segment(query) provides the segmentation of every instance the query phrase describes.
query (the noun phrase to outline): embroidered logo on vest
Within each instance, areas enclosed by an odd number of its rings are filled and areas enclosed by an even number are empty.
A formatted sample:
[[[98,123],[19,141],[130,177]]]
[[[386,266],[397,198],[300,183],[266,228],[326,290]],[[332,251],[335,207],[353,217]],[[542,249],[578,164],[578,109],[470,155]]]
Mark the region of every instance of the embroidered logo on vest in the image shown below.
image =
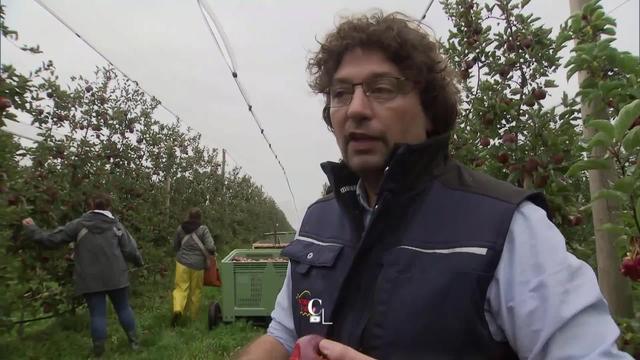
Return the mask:
[[[308,309],[308,306],[311,296],[310,292],[307,290],[305,290],[300,293],[296,295],[296,297],[299,307],[299,314],[303,316],[309,317],[311,315]]]
[[[305,290],[300,293],[296,295],[296,297],[299,307],[299,314],[306,317],[309,317],[309,323],[320,323],[324,325],[329,325],[334,323],[331,322],[327,322],[324,317],[324,310],[322,307],[322,300],[318,298],[311,298],[311,294],[309,290]]]
[[[349,186],[344,186],[340,188],[340,192],[343,193],[350,191],[355,191],[356,189],[356,185],[351,185]]]

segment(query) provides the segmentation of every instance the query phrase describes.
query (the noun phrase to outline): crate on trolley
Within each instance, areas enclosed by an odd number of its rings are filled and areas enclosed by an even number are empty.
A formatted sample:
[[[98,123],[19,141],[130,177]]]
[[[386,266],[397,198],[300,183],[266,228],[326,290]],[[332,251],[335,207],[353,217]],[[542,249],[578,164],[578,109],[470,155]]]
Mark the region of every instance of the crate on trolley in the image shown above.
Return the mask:
[[[269,318],[274,307],[276,298],[283,284],[286,275],[288,259],[280,255],[282,249],[278,248],[264,249],[236,249],[231,252],[220,262],[219,267],[222,283],[221,291],[222,295],[220,304],[215,303],[210,306],[209,313],[209,329],[221,322],[232,322],[238,317],[254,318],[259,317]]]

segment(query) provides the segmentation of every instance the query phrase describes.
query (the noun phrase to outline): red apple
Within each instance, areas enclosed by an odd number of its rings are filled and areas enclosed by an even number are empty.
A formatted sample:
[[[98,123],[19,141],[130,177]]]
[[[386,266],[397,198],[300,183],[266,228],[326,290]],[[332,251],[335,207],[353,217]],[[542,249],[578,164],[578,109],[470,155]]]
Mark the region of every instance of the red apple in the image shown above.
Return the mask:
[[[578,226],[582,224],[583,220],[582,216],[578,214],[576,215],[570,215],[569,218],[570,224],[573,226]]]
[[[502,142],[505,144],[512,144],[516,143],[517,139],[517,135],[514,133],[504,133],[502,137]]]
[[[323,356],[319,349],[319,345],[320,341],[324,339],[321,335],[312,334],[311,335],[307,335],[300,338],[296,341],[294,348],[289,360],[322,360]]]
[[[43,302],[42,307],[43,313],[47,313],[46,314],[53,312],[53,305],[49,304],[51,303],[44,303]]]
[[[538,160],[536,158],[532,157],[528,159],[527,162],[524,167],[527,172],[531,173],[535,171],[536,171],[540,164]]]
[[[520,43],[526,49],[528,49],[532,47],[534,42],[532,38],[528,37],[524,38],[523,38]]]
[[[564,155],[561,153],[560,153],[553,155],[551,158],[551,162],[556,165],[561,165],[564,161]]]
[[[513,174],[519,172],[523,170],[523,165],[519,164],[513,164],[509,166],[509,172]]]
[[[547,185],[549,178],[550,177],[546,174],[545,174],[541,176],[540,176],[535,179],[534,184],[535,187],[540,189],[545,187]]]
[[[546,98],[547,94],[546,90],[542,88],[535,88],[532,93],[533,97],[537,100],[543,100]]]
[[[5,97],[0,96],[0,111],[3,111],[11,107],[12,105],[12,104],[11,100]]]
[[[7,197],[7,205],[10,206],[17,206],[19,201],[18,195],[12,194]]]
[[[511,66],[505,65],[499,69],[498,73],[501,78],[507,78],[511,72],[512,70]]]
[[[640,257],[630,258],[632,257],[625,257],[620,267],[620,272],[625,276],[630,278],[631,280],[636,281],[640,280]]]
[[[497,157],[497,161],[502,164],[504,164],[508,163],[510,158],[508,153],[502,152],[504,153],[500,153]]]
[[[494,117],[493,113],[488,113],[484,115],[481,121],[484,125],[489,126],[491,126],[494,122]]]
[[[484,147],[486,147],[490,146],[490,139],[486,137],[484,137],[480,139],[480,145]]]
[[[476,64],[476,61],[473,59],[467,59],[469,60],[465,60],[464,64],[464,68],[468,69],[472,69]]]

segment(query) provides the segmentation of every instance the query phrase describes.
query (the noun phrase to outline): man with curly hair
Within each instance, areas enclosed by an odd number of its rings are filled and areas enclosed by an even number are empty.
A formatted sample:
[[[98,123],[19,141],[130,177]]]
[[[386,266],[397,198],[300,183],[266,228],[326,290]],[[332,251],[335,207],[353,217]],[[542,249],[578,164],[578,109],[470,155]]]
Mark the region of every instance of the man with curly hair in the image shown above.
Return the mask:
[[[527,191],[468,169],[449,157],[448,143],[458,112],[458,90],[453,72],[438,49],[438,44],[413,21],[398,13],[387,14],[377,13],[345,19],[327,36],[309,62],[312,90],[325,96],[324,120],[335,137],[343,160],[321,164],[333,192],[309,206],[296,238],[282,251],[290,260],[289,270],[275,307],[267,334],[254,341],[238,356],[242,359],[287,359],[297,339],[313,333],[327,338],[319,343],[318,353],[328,359],[561,359],[630,359],[615,346],[619,331],[602,296],[592,269],[566,251],[564,238],[548,218],[543,194]]]

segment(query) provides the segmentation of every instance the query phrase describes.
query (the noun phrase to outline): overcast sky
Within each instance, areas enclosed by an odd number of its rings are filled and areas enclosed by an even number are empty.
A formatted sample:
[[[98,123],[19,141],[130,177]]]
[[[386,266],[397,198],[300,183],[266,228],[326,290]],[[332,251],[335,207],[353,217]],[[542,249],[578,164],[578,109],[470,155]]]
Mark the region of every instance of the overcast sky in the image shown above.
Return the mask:
[[[298,226],[306,207],[319,197],[325,178],[318,164],[323,161],[339,159],[339,154],[333,138],[321,120],[322,101],[307,88],[306,59],[317,47],[316,40],[332,29],[338,16],[379,8],[386,11],[397,10],[419,18],[429,1],[396,0],[392,1],[330,0],[315,1],[287,0],[252,1],[207,0],[228,37],[236,59],[239,78],[246,89],[253,106],[290,177],[298,208],[296,213],[281,171],[251,118],[222,57],[211,37],[195,0],[54,0],[43,0],[48,6],[127,74],[179,115],[184,123],[202,133],[205,145],[227,148],[233,160],[276,200],[294,227]],[[3,0],[6,10],[6,23],[20,34],[19,44],[40,45],[44,54],[30,55],[18,50],[3,38],[0,46],[2,63],[12,64],[26,73],[43,60],[52,59],[62,80],[76,74],[91,75],[96,66],[107,65],[101,58],[33,0]],[[639,0],[602,0],[603,7],[618,21],[618,48],[639,54]],[[540,17],[545,25],[556,30],[569,15],[569,0],[533,0],[527,9]],[[437,0],[425,20],[438,37],[446,37],[451,25]],[[558,74],[557,81],[565,91],[575,89],[575,83],[567,84],[564,74]],[[160,109],[156,117],[162,121],[172,121],[172,115]],[[34,132],[24,126],[14,125],[14,130],[28,135]]]

